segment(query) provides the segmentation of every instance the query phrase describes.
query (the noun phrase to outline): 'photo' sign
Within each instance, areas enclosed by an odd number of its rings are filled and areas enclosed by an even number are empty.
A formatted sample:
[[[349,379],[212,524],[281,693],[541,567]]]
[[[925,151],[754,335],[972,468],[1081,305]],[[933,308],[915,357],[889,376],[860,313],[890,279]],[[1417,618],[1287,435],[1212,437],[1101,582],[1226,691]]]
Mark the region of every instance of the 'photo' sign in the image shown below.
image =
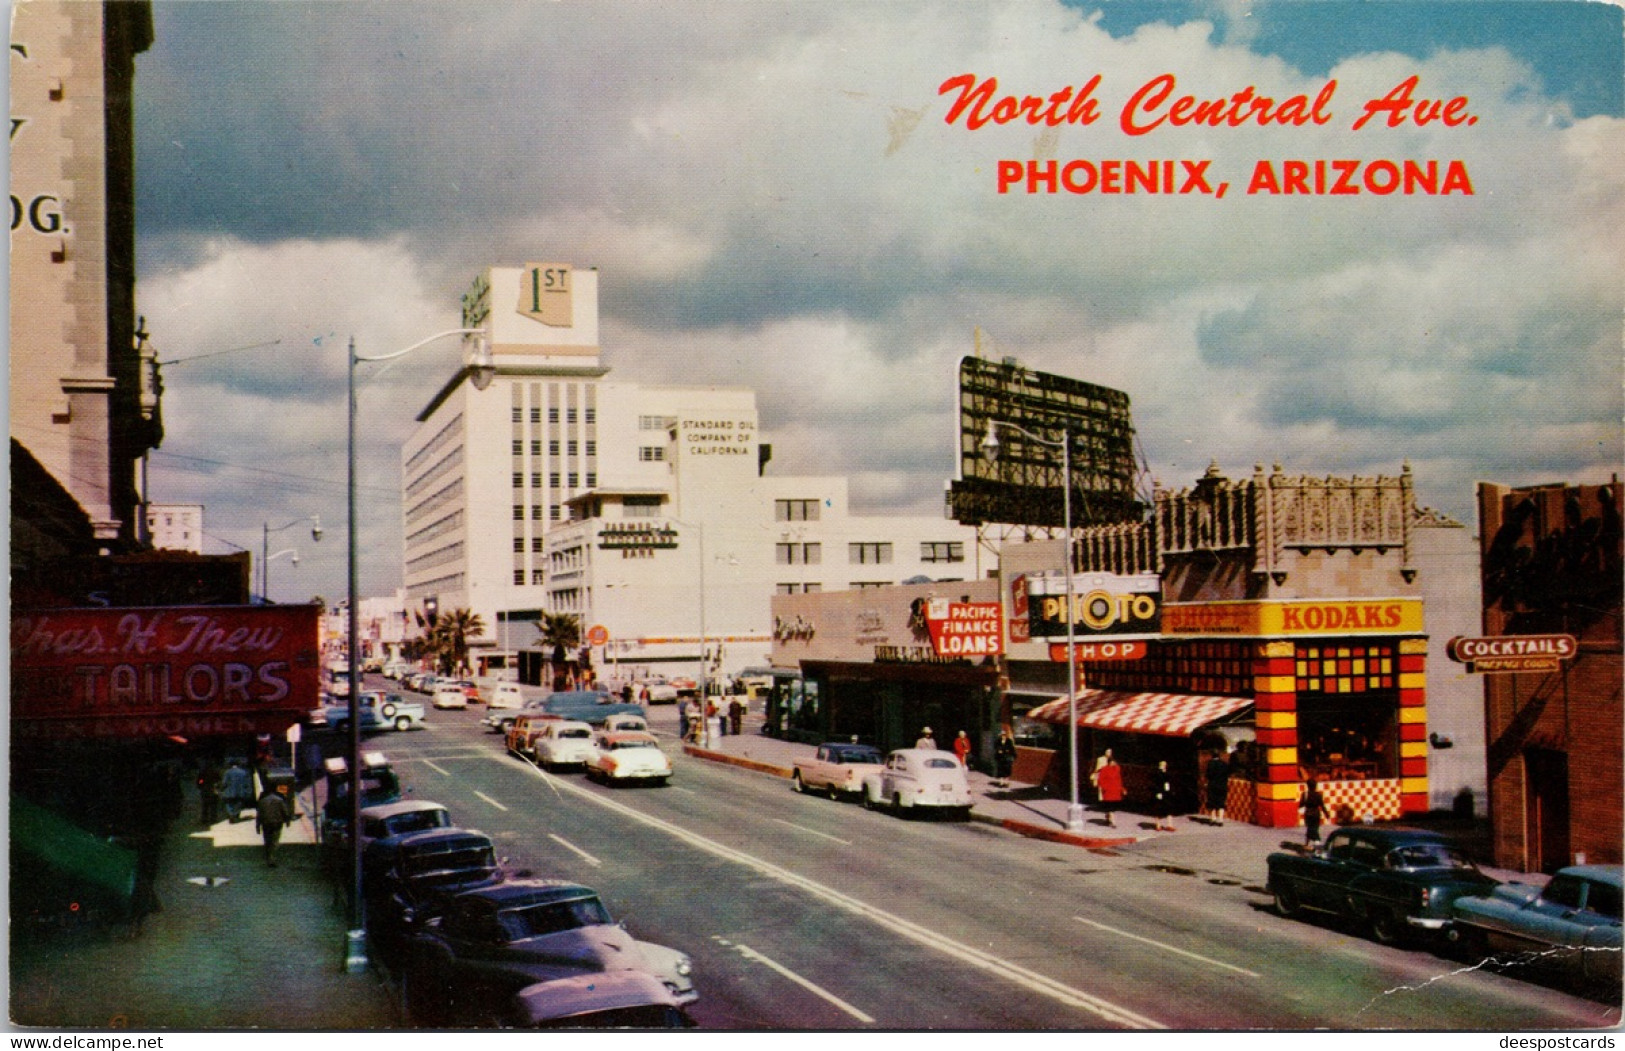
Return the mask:
[[[13,617],[11,635],[12,719],[18,737],[184,737],[279,733],[317,704],[319,691],[318,610],[314,605],[252,607],[176,607],[19,610]]]
[[[1154,574],[1123,575],[1094,573],[1073,575],[1070,603],[1066,594],[1066,577],[1052,574],[1030,579],[1028,593],[1030,631],[1033,638],[1057,638],[1068,634],[1068,609],[1074,637],[1123,636],[1153,636],[1161,634],[1161,580]]]

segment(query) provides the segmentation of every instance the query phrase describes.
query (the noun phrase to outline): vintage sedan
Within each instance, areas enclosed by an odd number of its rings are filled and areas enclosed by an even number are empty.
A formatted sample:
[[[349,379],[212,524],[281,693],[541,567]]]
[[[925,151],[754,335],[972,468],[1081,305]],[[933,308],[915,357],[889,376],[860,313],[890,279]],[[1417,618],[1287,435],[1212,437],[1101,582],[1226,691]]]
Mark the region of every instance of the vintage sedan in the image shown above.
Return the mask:
[[[513,998],[540,982],[632,971],[654,976],[665,985],[678,1005],[696,1001],[690,957],[674,949],[636,940],[612,918],[595,890],[565,881],[527,879],[471,890],[450,900],[441,916],[428,920],[412,937],[404,970],[406,1003],[415,1023],[445,1025],[501,1024],[512,1018]]]
[[[382,838],[365,845],[362,861],[366,925],[369,939],[377,946],[387,962],[399,951],[409,936],[428,919],[437,916],[451,897],[466,890],[500,884],[506,876],[496,857],[492,839],[480,831],[449,827]]]
[[[400,800],[395,802],[363,808],[361,812],[361,833],[363,845],[378,839],[441,828],[451,827],[453,823],[448,809],[441,804],[426,800]]]
[[[364,733],[392,728],[398,731],[404,731],[424,726],[425,709],[421,703],[407,701],[401,694],[367,691],[359,694],[357,700],[359,724]],[[331,703],[322,709],[324,724],[339,733],[347,733],[349,724],[348,698],[332,698]]]
[[[890,753],[882,765],[864,773],[862,780],[864,804],[872,809],[887,805],[896,811],[919,809],[952,811],[967,819],[972,803],[965,766],[952,753],[934,749],[899,749]]]
[[[528,751],[538,766],[550,770],[566,767],[585,768],[595,754],[592,729],[587,723],[571,720],[549,720],[541,725],[540,731],[530,736]]]
[[[607,732],[634,731],[651,732],[647,719],[642,716],[631,713],[622,713],[607,717],[603,724],[602,729]]]
[[[465,709],[469,703],[467,695],[461,687],[454,684],[443,683],[435,687],[431,697],[431,705],[437,709]]]
[[[1528,954],[1531,961],[1552,964],[1584,982],[1618,986],[1621,981],[1622,927],[1622,870],[1620,866],[1582,865],[1560,869],[1542,889],[1518,882],[1502,883],[1489,894],[1459,897],[1453,905],[1449,936],[1469,958],[1481,959],[1494,950]]]
[[[676,703],[678,699],[678,688],[673,682],[660,676],[640,681],[634,684],[635,696],[646,704],[661,704]]]
[[[845,742],[830,742],[819,745],[813,757],[798,759],[792,767],[791,786],[795,792],[823,791],[833,799],[862,794],[864,774],[873,772],[884,763],[884,755],[874,746]]]
[[[532,712],[528,714],[521,714],[512,719],[505,732],[505,743],[508,753],[517,757],[533,758],[532,743],[551,724],[564,721],[561,716]]]
[[[596,973],[540,982],[520,990],[511,1000],[509,1017],[500,1024],[507,1028],[530,1029],[628,1029],[647,1030],[692,1028],[694,1024],[682,1009],[681,1002],[662,980],[639,971],[623,971],[608,974]]]
[[[1488,894],[1498,881],[1483,873],[1442,835],[1429,831],[1397,827],[1358,826],[1334,830],[1322,848],[1307,854],[1276,852],[1268,856],[1268,888],[1280,913],[1291,918],[1307,908],[1332,913],[1368,930],[1380,943],[1396,944],[1419,932],[1442,933],[1450,923],[1452,903],[1464,895]]]
[[[671,764],[653,735],[641,732],[600,732],[593,738],[594,752],[586,764],[587,778],[613,784],[635,782],[666,784],[672,773]]]

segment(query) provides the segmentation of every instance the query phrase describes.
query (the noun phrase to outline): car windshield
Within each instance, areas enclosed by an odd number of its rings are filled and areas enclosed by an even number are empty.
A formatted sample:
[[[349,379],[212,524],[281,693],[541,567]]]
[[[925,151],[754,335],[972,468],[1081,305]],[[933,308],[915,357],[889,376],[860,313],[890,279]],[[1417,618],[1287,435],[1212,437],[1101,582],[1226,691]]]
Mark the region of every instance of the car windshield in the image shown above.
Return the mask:
[[[925,761],[925,767],[932,769],[955,769],[958,765],[954,760],[943,758],[933,758]]]
[[[643,748],[658,748],[657,743],[650,741],[635,741],[623,741],[613,742],[610,746],[612,750],[621,750]]]
[[[590,737],[591,733],[590,729],[576,728],[560,730],[557,735],[560,739],[581,739]]]
[[[447,810],[425,810],[396,815],[387,819],[385,835],[396,835],[429,830],[450,826],[450,816]]]
[[[832,752],[831,757],[835,762],[851,764],[879,764],[883,762],[883,757],[879,751],[872,748],[862,747],[864,748],[853,748],[837,749]]]
[[[456,850],[421,854],[405,858],[402,867],[406,875],[411,876],[454,870],[465,870],[495,867],[494,850],[490,845]]]
[[[1438,844],[1419,844],[1397,848],[1387,856],[1386,866],[1393,869],[1410,869],[1437,868],[1469,870],[1475,868],[1466,857],[1453,848]]]
[[[612,922],[606,909],[597,897],[539,904],[517,909],[503,910],[498,913],[499,922],[510,940],[529,938],[590,926],[608,925]]]

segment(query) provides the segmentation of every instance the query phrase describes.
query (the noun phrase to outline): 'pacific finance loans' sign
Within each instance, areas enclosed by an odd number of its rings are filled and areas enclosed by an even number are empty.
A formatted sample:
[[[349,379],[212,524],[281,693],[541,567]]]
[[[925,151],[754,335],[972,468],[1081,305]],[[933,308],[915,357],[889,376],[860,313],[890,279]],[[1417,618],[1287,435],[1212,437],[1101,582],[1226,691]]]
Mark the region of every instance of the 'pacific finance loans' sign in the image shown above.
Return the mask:
[[[317,606],[300,605],[256,607],[223,606],[25,610],[13,616],[11,636],[13,730],[22,738],[84,738],[202,737],[282,732],[317,704],[319,687]]]
[[[1110,636],[1155,636],[1161,633],[1161,580],[1156,574],[1120,575],[1119,574],[1073,574],[1071,602],[1067,598],[1065,576],[1053,574],[1028,579],[1028,604],[1031,635],[1037,638],[1054,638],[1068,634],[1068,607],[1074,638]]]
[[[926,625],[937,657],[962,657],[999,655],[1003,653],[1002,608],[999,603],[964,603],[935,598],[928,601],[926,608]]]

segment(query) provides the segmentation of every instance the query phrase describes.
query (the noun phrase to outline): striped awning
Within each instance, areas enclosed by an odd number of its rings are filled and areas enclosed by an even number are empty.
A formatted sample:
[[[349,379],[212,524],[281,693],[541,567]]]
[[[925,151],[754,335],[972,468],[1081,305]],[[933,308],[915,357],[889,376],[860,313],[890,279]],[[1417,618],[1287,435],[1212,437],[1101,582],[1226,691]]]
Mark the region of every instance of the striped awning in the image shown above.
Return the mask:
[[[1158,693],[1139,693],[1093,689],[1079,691],[1076,702],[1077,726],[1103,730],[1182,737],[1191,735],[1201,728],[1252,706],[1252,699],[1244,697]],[[1065,696],[1028,711],[1024,717],[1033,721],[1064,725],[1067,721],[1069,702]]]

